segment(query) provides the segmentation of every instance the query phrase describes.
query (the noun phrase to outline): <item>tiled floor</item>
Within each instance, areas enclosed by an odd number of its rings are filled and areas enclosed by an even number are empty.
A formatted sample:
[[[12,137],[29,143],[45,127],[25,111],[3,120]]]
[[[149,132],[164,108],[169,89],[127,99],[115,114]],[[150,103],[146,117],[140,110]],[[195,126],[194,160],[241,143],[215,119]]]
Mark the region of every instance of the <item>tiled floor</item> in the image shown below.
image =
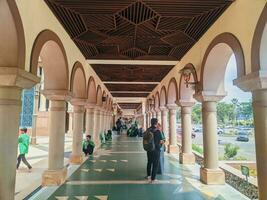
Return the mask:
[[[87,200],[171,200],[179,199],[184,200],[195,200],[212,199],[221,200],[226,199],[233,200],[242,200],[246,198],[228,185],[222,186],[208,186],[200,183],[198,174],[199,172],[199,166],[181,166],[175,156],[165,155],[165,174],[157,176],[158,182],[155,184],[151,184],[146,180],[144,180],[146,165],[146,153],[143,151],[141,139],[135,138],[128,138],[125,136],[114,137],[113,141],[105,145],[103,150],[99,156],[90,158],[71,175],[66,183],[58,188],[48,199],[53,200],[57,199],[62,200],[70,200],[74,199]]]

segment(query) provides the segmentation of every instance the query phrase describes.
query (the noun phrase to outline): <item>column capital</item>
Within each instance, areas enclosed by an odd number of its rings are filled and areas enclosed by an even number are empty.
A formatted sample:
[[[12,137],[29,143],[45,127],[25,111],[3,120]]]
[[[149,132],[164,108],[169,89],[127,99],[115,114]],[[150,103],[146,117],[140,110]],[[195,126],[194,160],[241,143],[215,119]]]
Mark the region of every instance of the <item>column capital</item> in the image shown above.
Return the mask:
[[[168,108],[164,106],[161,106],[160,109],[162,111],[168,111]]]
[[[167,108],[170,110],[177,110],[178,106],[175,104],[167,104]]]
[[[96,109],[96,104],[86,102],[85,104],[85,108],[88,109]]]
[[[35,75],[22,69],[15,67],[0,67],[0,86],[13,86],[21,88],[29,88],[33,87],[36,83],[39,83],[41,79]]]
[[[70,101],[70,103],[74,106],[85,106],[86,102],[86,99],[82,98],[72,98]]]
[[[251,91],[265,89],[267,89],[267,70],[258,70],[260,71],[252,72],[251,73],[241,77],[234,80],[233,83],[242,90],[246,92]]]
[[[80,105],[74,105],[73,110],[74,113],[84,113],[85,109],[84,106]]]
[[[181,101],[176,101],[176,104],[181,107],[190,107],[194,106],[195,102],[191,101],[187,101],[179,100]]]
[[[194,94],[193,96],[197,101],[202,102],[209,101],[213,102],[217,102],[223,99],[227,94],[228,93],[218,94],[213,93],[215,92],[209,91],[203,91],[197,94]]]
[[[41,92],[46,98],[50,100],[65,101],[69,101],[71,98],[71,93],[67,90],[42,90]]]

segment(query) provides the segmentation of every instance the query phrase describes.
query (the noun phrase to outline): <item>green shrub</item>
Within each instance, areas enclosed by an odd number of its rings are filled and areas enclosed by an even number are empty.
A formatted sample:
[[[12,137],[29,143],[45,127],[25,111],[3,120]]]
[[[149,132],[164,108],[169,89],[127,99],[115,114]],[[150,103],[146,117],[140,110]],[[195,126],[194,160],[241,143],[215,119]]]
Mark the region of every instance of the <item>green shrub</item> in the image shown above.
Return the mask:
[[[200,154],[204,155],[203,154],[203,148],[198,145],[194,144],[192,144],[192,149]]]
[[[236,156],[239,148],[238,146],[230,144],[229,142],[227,145],[226,143],[224,150],[225,150],[224,157],[226,160],[232,159],[232,158]]]

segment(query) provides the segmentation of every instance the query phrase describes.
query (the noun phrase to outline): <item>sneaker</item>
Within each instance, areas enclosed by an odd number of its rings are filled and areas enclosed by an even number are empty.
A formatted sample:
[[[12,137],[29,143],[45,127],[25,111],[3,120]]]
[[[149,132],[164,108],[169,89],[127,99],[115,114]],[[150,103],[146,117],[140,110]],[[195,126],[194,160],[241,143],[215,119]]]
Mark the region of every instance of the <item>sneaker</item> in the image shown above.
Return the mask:
[[[153,184],[157,183],[158,181],[156,178],[155,180],[151,180],[150,183]]]
[[[31,172],[32,171],[32,167],[29,167],[28,170],[28,172]]]
[[[151,176],[145,176],[145,179],[149,180],[150,178],[151,180]]]

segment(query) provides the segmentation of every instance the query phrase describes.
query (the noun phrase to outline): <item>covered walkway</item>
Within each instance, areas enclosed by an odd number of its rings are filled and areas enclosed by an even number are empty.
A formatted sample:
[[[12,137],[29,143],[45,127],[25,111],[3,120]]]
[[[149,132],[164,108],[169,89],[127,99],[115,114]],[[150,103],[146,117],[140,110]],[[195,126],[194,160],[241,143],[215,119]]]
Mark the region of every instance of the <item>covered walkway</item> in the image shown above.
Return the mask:
[[[102,200],[127,200],[141,200],[146,199],[151,200],[174,199],[200,200],[209,199],[239,199],[243,200],[248,199],[228,185],[218,186],[210,186],[199,183],[199,166],[186,166],[179,164],[178,160],[173,155],[165,154],[165,174],[157,176],[158,182],[153,185],[143,178],[146,174],[146,153],[143,149],[141,139],[137,138],[128,138],[124,135],[115,137],[112,142],[108,142],[99,152],[97,156],[91,157],[82,164],[68,179],[65,184],[59,187],[48,199],[53,200],[57,199],[62,200],[78,199],[89,200],[97,199]],[[51,195],[40,191],[39,196]],[[39,199],[36,194],[33,199]]]

